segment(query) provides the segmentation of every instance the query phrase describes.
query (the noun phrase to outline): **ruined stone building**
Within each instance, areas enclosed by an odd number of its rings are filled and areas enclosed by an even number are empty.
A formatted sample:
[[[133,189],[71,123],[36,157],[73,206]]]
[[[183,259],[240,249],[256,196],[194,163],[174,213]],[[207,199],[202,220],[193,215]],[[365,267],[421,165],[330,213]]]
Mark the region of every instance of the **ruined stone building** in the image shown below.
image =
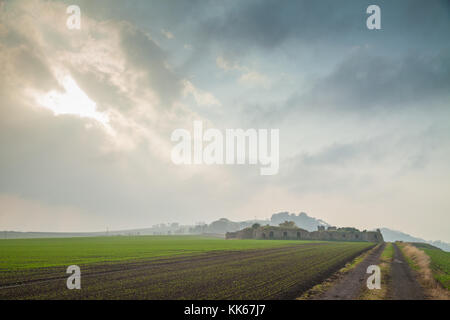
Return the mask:
[[[318,230],[312,232],[296,227],[289,228],[265,225],[255,228],[246,228],[239,231],[226,233],[226,239],[254,239],[293,240],[313,240],[336,241],[354,241],[377,242],[384,242],[383,237],[380,231],[360,231],[354,228],[344,228],[328,227],[327,231],[324,226],[318,226]]]

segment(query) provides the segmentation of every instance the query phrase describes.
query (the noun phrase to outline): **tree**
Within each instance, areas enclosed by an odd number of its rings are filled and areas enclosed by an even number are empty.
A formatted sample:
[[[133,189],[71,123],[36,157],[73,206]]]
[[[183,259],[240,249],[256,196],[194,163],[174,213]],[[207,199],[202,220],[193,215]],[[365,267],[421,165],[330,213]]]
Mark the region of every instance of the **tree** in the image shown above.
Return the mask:
[[[290,221],[286,221],[284,222],[279,224],[280,227],[290,228],[294,228],[297,227],[295,223],[296,222]]]
[[[257,229],[258,228],[262,226],[258,223],[254,223],[252,226],[253,229]]]

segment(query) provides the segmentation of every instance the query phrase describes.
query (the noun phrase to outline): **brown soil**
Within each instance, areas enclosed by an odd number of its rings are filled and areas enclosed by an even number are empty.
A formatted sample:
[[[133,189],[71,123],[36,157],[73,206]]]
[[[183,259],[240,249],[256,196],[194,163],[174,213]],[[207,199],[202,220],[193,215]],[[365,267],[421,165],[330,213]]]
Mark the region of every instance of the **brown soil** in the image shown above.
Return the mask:
[[[421,300],[425,299],[424,291],[416,279],[413,272],[410,268],[408,264],[400,250],[396,244],[393,244],[394,248],[394,255],[392,264],[391,268],[392,286],[392,299],[397,300]]]

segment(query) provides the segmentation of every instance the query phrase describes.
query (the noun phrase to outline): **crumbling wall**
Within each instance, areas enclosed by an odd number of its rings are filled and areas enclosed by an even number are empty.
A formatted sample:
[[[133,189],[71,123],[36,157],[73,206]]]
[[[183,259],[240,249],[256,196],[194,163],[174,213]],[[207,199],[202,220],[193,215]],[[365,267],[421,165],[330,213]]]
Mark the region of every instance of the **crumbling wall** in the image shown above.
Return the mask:
[[[286,228],[274,227],[264,226],[266,227],[257,228],[254,234],[256,239],[274,239],[283,240],[281,239],[290,240],[296,240],[307,239],[308,235],[308,231],[298,228]]]
[[[250,239],[273,240],[311,240],[334,241],[355,241],[378,242],[382,242],[383,238],[380,232],[376,231],[363,231],[365,232],[355,231],[323,230],[311,232],[300,228],[286,228],[271,226],[264,226],[255,229],[253,228],[248,228],[235,232],[228,232],[226,235],[226,239]]]

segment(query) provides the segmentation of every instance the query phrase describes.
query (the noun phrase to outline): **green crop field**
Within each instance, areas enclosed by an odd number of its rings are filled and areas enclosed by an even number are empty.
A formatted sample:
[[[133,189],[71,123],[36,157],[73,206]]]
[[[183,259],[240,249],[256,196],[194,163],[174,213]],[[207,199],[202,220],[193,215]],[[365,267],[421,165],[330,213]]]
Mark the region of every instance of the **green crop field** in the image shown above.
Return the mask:
[[[425,253],[429,256],[431,261],[430,266],[432,270],[434,276],[436,280],[440,282],[445,288],[450,290],[450,252],[446,252],[442,250],[438,249],[424,249]]]
[[[22,239],[0,240],[0,271],[79,264],[149,258],[154,258],[177,255],[196,254],[214,251],[256,249],[284,246],[298,241],[273,240],[269,241],[251,240],[226,240],[217,238],[193,236],[138,236],[134,237],[116,236],[114,237],[58,238],[36,239]]]
[[[0,241],[0,299],[289,299],[297,297],[303,292],[326,278],[364,251],[374,246],[374,243],[356,242],[295,241],[271,240],[229,240],[192,236],[144,236],[140,237],[109,237],[87,238],[4,240]],[[66,286],[66,267],[73,264],[81,266],[82,290],[68,290]]]

